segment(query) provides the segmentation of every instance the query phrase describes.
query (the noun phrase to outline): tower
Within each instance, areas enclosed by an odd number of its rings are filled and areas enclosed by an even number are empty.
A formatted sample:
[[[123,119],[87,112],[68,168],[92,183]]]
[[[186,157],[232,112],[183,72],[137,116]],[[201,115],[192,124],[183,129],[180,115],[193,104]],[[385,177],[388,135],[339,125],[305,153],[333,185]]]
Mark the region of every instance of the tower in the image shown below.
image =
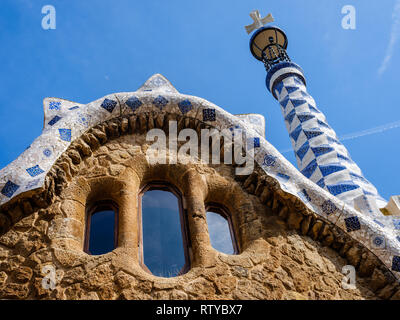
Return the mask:
[[[303,71],[296,63],[292,62],[287,53],[288,40],[285,32],[274,26],[262,26],[267,22],[273,22],[272,16],[262,19],[257,10],[250,14],[254,21],[252,25],[246,27],[247,32],[251,33],[254,29],[258,28],[253,34],[250,40],[250,51],[255,58],[264,63],[267,72],[266,83],[267,88],[272,94],[275,99],[279,101],[287,130],[288,130],[297,161],[298,167],[302,174],[330,193],[362,212],[369,215],[381,215],[379,208],[386,206],[386,201],[378,194],[377,190],[363,175],[361,170],[351,158],[346,148],[339,140],[335,132],[328,123],[323,113],[319,110],[313,97],[307,92],[306,79]]]

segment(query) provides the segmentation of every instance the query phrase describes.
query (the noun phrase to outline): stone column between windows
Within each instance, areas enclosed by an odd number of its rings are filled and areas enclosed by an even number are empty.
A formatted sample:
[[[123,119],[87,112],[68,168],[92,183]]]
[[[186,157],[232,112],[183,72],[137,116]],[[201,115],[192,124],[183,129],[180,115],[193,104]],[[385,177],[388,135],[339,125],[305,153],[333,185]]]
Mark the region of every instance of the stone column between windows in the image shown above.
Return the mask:
[[[216,256],[213,250],[210,250],[211,246],[206,218],[205,201],[207,193],[207,186],[205,180],[195,169],[187,171],[183,180],[186,182],[184,200],[186,203],[187,213],[188,217],[189,231],[192,247],[192,262],[191,260],[192,267],[199,267],[197,266],[206,267],[215,264],[215,260]]]
[[[139,228],[138,217],[138,201],[137,197],[140,187],[140,179],[134,170],[128,168],[124,173],[124,178],[125,186],[120,191],[118,201],[119,206],[118,229],[118,247],[130,250],[134,250],[133,254],[136,258],[138,255]]]

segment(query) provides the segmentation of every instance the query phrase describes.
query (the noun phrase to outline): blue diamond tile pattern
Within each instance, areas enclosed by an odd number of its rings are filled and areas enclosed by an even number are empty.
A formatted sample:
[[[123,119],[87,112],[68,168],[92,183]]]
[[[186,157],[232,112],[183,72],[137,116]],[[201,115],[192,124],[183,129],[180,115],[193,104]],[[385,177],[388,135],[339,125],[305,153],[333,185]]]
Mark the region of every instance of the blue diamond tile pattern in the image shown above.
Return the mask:
[[[191,110],[193,109],[192,102],[191,104],[190,100],[186,99],[182,101],[178,104],[178,106],[179,108],[182,113],[185,114]]]
[[[106,98],[101,105],[101,107],[108,111],[108,112],[112,113],[115,108],[117,104],[117,102],[113,100],[108,99]]]
[[[20,186],[10,181],[7,181],[7,182],[4,186],[1,191],[2,194],[9,198],[11,198],[15,192],[19,189]]]
[[[203,109],[203,121],[215,121],[216,119],[216,114],[215,109]]]
[[[57,110],[57,111],[61,110],[61,102],[57,101],[50,101],[49,106],[49,110]]]
[[[130,97],[125,103],[132,111],[133,111],[137,110],[141,105],[142,107],[142,102],[135,96]]]
[[[153,104],[159,108],[162,109],[168,104],[168,100],[162,96],[160,94],[158,97],[154,99]]]
[[[296,157],[299,170],[308,178],[321,187],[353,207],[355,198],[365,194],[372,195],[374,199],[381,201],[382,199],[379,195],[375,187],[365,178],[357,165],[352,161],[350,156],[344,145],[340,143],[335,133],[326,121],[325,117],[317,107],[315,101],[309,94],[302,80],[295,75],[292,75],[285,78],[275,85],[275,94],[279,101]]]
[[[35,177],[40,174],[44,172],[39,166],[40,165],[36,165],[36,166],[26,169],[26,170],[31,177]]]
[[[71,129],[59,129],[59,131],[60,139],[67,142],[71,142]]]
[[[348,232],[356,231],[361,229],[361,226],[358,217],[354,217],[356,216],[352,217],[351,217],[344,219],[345,221],[346,227]]]

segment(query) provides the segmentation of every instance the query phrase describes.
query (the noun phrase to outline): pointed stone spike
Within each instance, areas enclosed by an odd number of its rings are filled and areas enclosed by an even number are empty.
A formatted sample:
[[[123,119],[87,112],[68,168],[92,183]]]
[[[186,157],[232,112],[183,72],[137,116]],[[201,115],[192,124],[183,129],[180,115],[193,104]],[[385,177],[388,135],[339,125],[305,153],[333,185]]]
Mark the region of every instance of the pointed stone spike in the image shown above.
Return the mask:
[[[396,216],[400,216],[400,196],[392,196],[384,209],[385,209],[389,216],[390,215]]]
[[[170,81],[166,79],[163,75],[159,74],[155,74],[149,78],[138,90],[139,91],[162,91],[174,93],[178,93],[178,92],[170,82]]]

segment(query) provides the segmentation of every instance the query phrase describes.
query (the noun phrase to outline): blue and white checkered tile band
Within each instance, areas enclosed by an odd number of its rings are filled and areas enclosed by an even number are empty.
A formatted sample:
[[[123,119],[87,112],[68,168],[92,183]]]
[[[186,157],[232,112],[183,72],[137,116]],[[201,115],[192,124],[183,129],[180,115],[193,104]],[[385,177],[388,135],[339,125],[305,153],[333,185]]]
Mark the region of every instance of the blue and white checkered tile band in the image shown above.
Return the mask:
[[[351,158],[345,146],[341,144],[335,132],[328,124],[324,115],[319,111],[313,98],[308,93],[304,83],[298,75],[293,74],[274,84],[274,93],[280,103],[285,122],[295,153],[299,169],[305,176],[335,196],[352,206],[356,204],[358,209],[364,213],[371,215],[380,214],[377,206],[383,207],[387,202],[378,194],[376,189],[363,175],[360,169]]]

